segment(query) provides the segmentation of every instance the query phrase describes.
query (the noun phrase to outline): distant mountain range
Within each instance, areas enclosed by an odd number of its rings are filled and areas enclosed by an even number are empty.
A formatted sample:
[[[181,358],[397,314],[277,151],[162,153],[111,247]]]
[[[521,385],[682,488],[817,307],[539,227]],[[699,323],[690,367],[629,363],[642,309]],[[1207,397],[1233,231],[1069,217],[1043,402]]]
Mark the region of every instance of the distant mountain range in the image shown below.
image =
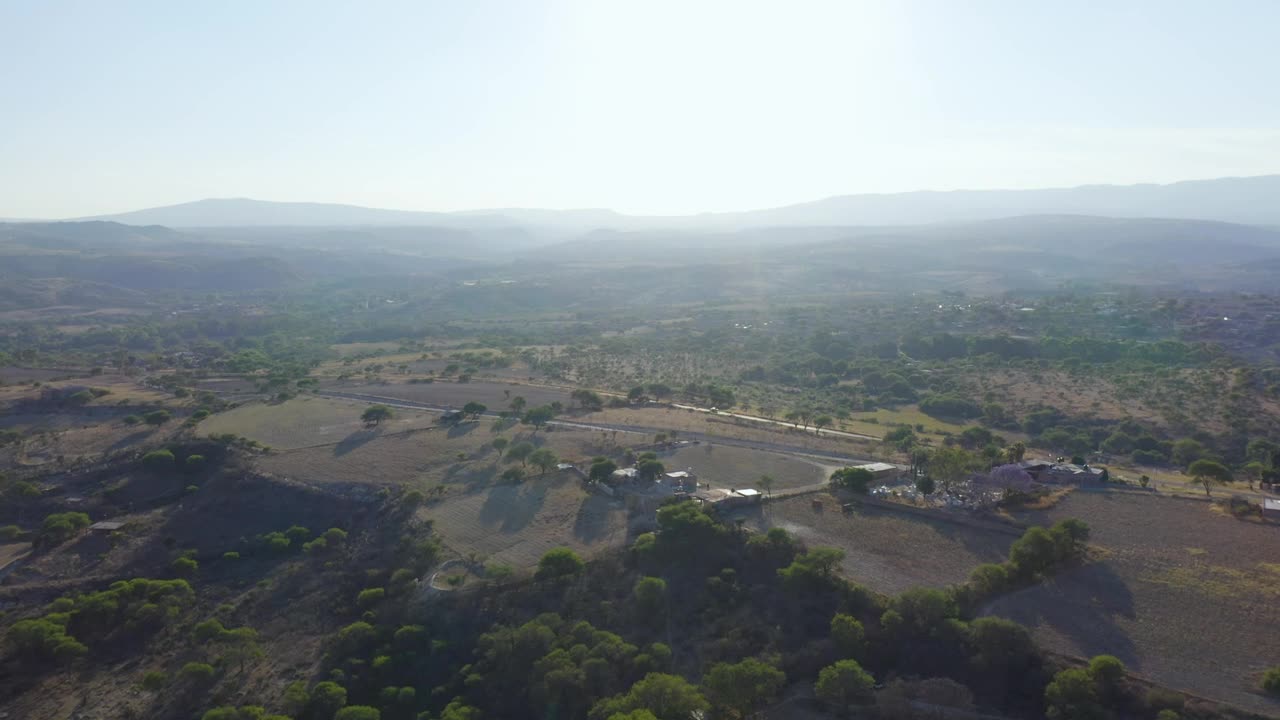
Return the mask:
[[[161,225],[180,228],[366,226],[439,227],[471,230],[519,227],[556,235],[575,234],[598,229],[727,231],[766,227],[893,226],[980,220],[1029,215],[1086,215],[1128,218],[1166,218],[1213,220],[1247,224],[1280,225],[1280,175],[1254,177],[1187,181],[1164,185],[1097,185],[1058,189],[930,191],[839,196],[801,204],[753,211],[675,216],[634,216],[603,209],[557,210],[527,209],[497,209],[447,213],[380,209],[338,204],[273,202],[248,199],[208,199],[183,204],[81,219],[114,221],[131,225]]]

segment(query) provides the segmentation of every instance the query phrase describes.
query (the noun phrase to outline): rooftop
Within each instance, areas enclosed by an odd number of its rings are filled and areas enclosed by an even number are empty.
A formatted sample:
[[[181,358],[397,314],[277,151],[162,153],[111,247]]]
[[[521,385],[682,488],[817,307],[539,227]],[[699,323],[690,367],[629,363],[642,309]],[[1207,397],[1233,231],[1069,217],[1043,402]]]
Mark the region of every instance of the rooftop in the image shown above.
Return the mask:
[[[100,521],[90,526],[90,529],[94,531],[111,532],[121,529],[125,523],[116,521]]]
[[[1264,510],[1273,511],[1280,511],[1280,499],[1266,498],[1263,501]]]
[[[888,463],[878,462],[874,462],[855,466],[858,468],[867,470],[871,472],[883,472],[897,470],[896,466]]]

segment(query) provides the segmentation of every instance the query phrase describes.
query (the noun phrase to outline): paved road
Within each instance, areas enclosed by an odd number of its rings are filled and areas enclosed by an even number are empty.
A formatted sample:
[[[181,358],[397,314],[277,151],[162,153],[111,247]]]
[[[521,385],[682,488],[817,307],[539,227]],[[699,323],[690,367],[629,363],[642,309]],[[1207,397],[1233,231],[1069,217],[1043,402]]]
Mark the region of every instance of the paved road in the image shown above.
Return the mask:
[[[883,438],[874,436],[837,430],[820,430],[815,427],[802,427],[790,422],[774,420],[762,417],[735,413],[694,406],[672,403],[672,407],[739,419],[765,424],[777,425],[791,429],[813,433],[819,436],[832,436],[868,440],[879,441]]]
[[[807,456],[852,464],[870,463],[876,460],[774,442],[745,440],[689,431],[681,431],[679,438],[730,446]],[[326,397],[353,400],[404,408],[440,412],[450,408],[435,404],[368,394],[316,389],[315,394]],[[549,425],[577,429],[625,432],[650,436],[667,428],[632,425],[561,420],[552,420]],[[485,416],[498,417],[496,412],[485,412]]]

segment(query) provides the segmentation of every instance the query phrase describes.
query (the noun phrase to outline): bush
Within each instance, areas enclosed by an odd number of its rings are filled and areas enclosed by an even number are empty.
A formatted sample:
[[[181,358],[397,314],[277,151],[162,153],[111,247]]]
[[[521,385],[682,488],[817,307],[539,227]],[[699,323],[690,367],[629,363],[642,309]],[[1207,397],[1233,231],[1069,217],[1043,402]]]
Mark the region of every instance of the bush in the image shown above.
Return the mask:
[[[185,459],[184,464],[185,469],[189,472],[197,472],[203,468],[206,462],[205,456],[198,454],[192,454]]]
[[[179,673],[179,677],[184,681],[194,683],[202,684],[211,681],[215,675],[215,669],[209,663],[189,662],[182,667]]]
[[[540,559],[538,569],[535,574],[535,579],[553,579],[566,577],[578,574],[584,566],[582,559],[570,549],[561,547],[550,550]]]
[[[235,551],[230,551],[223,553],[222,558],[225,560],[237,560],[241,557],[239,552]]]
[[[820,700],[842,710],[846,709],[852,703],[870,697],[875,681],[855,660],[841,660],[821,670],[815,688],[815,693]]]
[[[175,456],[170,450],[164,449],[148,452],[142,459],[142,465],[149,470],[154,471],[164,471],[173,468],[175,464]]]
[[[349,706],[341,709],[334,715],[334,720],[380,720],[380,711],[372,707],[366,706]]]
[[[369,588],[361,591],[358,595],[356,601],[358,606],[362,608],[369,608],[381,602],[385,597],[386,593],[385,589],[381,587]]]
[[[1280,697],[1280,666],[1276,666],[1268,669],[1264,674],[1261,683],[1261,687],[1264,691],[1273,696]]]
[[[156,410],[145,414],[142,418],[145,423],[149,425],[156,426],[162,425],[168,422],[172,417],[170,412],[166,410]]]
[[[155,691],[163,688],[169,682],[169,677],[167,673],[160,671],[149,671],[143,675],[140,684],[143,689],[150,691]]]
[[[922,399],[918,406],[921,411],[930,416],[948,418],[973,418],[980,417],[983,413],[982,408],[975,402],[958,397],[943,395],[931,395]]]
[[[195,573],[198,568],[198,563],[195,559],[188,557],[180,557],[171,562],[171,568],[176,576],[183,577],[188,577]]]
[[[5,542],[12,542],[22,535],[21,527],[11,524],[10,525],[0,526],[0,541]]]
[[[89,516],[82,512],[65,512],[51,514],[45,517],[41,527],[39,539],[41,543],[56,544],[63,542],[71,537],[78,531],[91,525]]]

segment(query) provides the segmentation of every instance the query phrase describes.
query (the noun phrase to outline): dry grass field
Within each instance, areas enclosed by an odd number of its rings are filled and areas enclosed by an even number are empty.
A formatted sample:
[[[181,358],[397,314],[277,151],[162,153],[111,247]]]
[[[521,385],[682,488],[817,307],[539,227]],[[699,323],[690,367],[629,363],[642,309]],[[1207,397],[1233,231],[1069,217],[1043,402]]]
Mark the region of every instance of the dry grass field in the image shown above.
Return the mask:
[[[546,551],[559,546],[569,547],[585,557],[625,544],[628,538],[627,514],[620,501],[586,491],[576,477],[561,473],[550,473],[544,478],[534,478],[518,485],[500,484],[459,494],[420,510],[420,516],[429,519],[449,549],[462,556],[474,554],[521,569],[533,568]]]
[[[827,435],[820,436],[779,425],[756,423],[744,420],[736,422],[729,418],[701,412],[660,407],[607,409],[584,416],[581,421],[652,428],[663,431],[675,430],[681,433],[696,433],[748,441],[786,445],[797,449],[836,453],[860,457],[872,457],[884,452],[881,443]]]
[[[290,449],[330,443],[357,442],[369,435],[359,417],[369,403],[308,396],[302,396],[282,403],[272,404],[258,402],[250,403],[210,417],[199,425],[199,434],[231,433],[256,440],[275,449]],[[439,416],[434,413],[395,407],[395,417],[379,426],[376,433],[385,434],[434,426]]]
[[[779,490],[817,484],[826,479],[833,468],[794,456],[731,446],[718,446],[713,443],[686,446],[674,451],[660,454],[659,458],[669,471],[691,469],[700,481],[715,487],[734,488],[760,488],[760,475],[769,474],[774,480],[773,490]]]
[[[1015,535],[866,506],[848,514],[842,513],[839,501],[833,496],[821,493],[771,502],[747,516],[747,524],[757,530],[782,527],[812,546],[830,546],[842,549],[847,554],[841,568],[850,579],[883,593],[897,593],[912,587],[926,586],[939,587],[965,580],[976,565],[1004,560]],[[814,499],[822,500],[822,509],[813,508]]]
[[[57,379],[78,377],[84,374],[80,372],[68,370],[37,368],[30,368],[11,366],[2,366],[0,370],[0,385],[27,384],[38,381],[43,382]]]
[[[1093,530],[1093,543],[1105,549],[1106,559],[1061,575],[1046,583],[997,600],[986,612],[1011,618],[1032,627],[1040,642],[1060,652],[1083,656],[1105,653],[1119,657],[1131,670],[1157,682],[1268,714],[1280,714],[1280,702],[1266,699],[1255,690],[1260,672],[1280,658],[1280,526],[1240,521],[1211,512],[1204,502],[1121,493],[1075,492],[1051,509],[1022,517],[1027,521],[1045,525],[1070,516],[1086,520]]]
[[[500,411],[508,408],[511,398],[524,397],[529,407],[559,402],[567,408],[571,405],[570,391],[551,387],[493,382],[472,382],[466,383],[442,382],[409,384],[388,382],[371,384],[349,383],[324,384],[326,389],[427,403],[445,406],[451,405],[459,408],[472,400],[483,404],[493,411]]]

